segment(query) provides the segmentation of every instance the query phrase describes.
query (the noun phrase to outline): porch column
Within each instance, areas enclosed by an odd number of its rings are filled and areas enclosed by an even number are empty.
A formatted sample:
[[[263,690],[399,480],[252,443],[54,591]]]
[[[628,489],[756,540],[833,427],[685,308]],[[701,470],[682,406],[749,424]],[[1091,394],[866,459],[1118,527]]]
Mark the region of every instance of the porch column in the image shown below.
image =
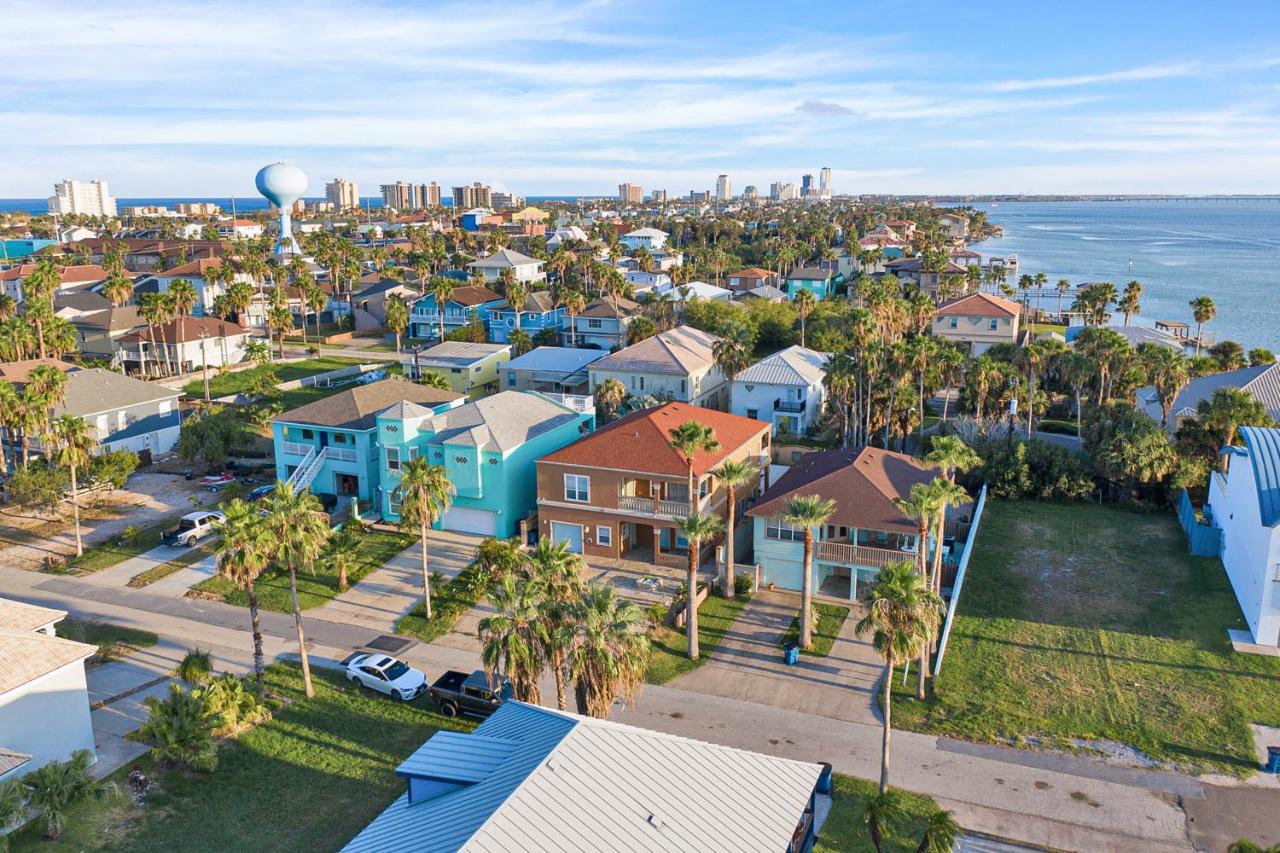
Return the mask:
[[[653,551],[652,564],[655,566],[659,564],[659,560],[661,537],[661,529],[655,524],[652,529],[653,531]]]

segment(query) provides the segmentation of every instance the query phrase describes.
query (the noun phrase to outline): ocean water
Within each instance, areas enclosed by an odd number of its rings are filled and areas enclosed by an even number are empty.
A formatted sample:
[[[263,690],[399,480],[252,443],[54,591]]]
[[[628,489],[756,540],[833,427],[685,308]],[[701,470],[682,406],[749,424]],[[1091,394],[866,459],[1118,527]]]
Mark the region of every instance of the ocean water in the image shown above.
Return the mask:
[[[1074,284],[1109,280],[1120,290],[1134,278],[1144,285],[1141,314],[1134,322],[1146,325],[1159,318],[1194,323],[1188,301],[1208,294],[1217,304],[1217,317],[1205,327],[1220,339],[1233,339],[1248,347],[1263,346],[1280,352],[1280,202],[1272,200],[1184,201],[1054,202],[1006,202],[978,205],[993,223],[1004,226],[1006,236],[971,246],[985,257],[1018,254],[1020,274],[1046,273],[1051,284],[1064,276]],[[1057,296],[1045,296],[1044,306],[1053,310]]]

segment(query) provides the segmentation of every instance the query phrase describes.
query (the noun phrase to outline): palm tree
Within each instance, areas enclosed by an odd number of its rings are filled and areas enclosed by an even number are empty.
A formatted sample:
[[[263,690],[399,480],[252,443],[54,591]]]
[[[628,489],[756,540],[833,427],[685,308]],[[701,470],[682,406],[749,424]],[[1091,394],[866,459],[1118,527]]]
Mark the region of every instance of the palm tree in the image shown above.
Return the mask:
[[[924,457],[926,462],[939,468],[943,476],[954,483],[956,471],[965,473],[981,464],[981,457],[958,437],[949,435],[935,437],[932,442],[930,451]]]
[[[688,541],[688,564],[686,588],[686,624],[688,640],[688,655],[690,660],[698,660],[699,650],[696,601],[697,597],[697,576],[700,560],[701,543],[713,537],[724,529],[724,522],[717,515],[692,512],[687,516],[680,519],[677,525]]]
[[[27,383],[24,387],[24,393],[29,394],[40,406],[43,412],[43,425],[46,430],[51,429],[53,411],[55,407],[65,402],[67,375],[61,370],[49,364],[36,365],[30,372]]]
[[[111,274],[101,288],[101,294],[115,306],[124,305],[133,295],[133,283],[122,273],[116,272]]]
[[[812,612],[814,540],[813,530],[825,524],[835,509],[835,502],[815,495],[791,497],[787,502],[780,519],[791,528],[803,529],[803,571],[800,628],[800,646],[805,649],[811,648],[813,631]]]
[[[479,621],[477,635],[483,645],[482,662],[491,684],[496,684],[498,672],[510,679],[515,699],[537,705],[541,699],[538,681],[545,662],[544,654],[547,644],[546,625],[539,614],[544,601],[539,584],[508,574],[488,591],[489,602],[496,612]]]
[[[26,306],[26,314],[35,326],[38,349],[38,357],[42,359],[46,357],[44,322],[52,315],[51,308],[53,295],[61,285],[61,275],[53,259],[47,256],[38,260],[32,272],[26,276],[23,282],[23,290]]]
[[[936,808],[928,817],[921,839],[916,849],[916,853],[950,853],[954,850],[962,829],[955,820],[951,812]]]
[[[636,604],[621,600],[613,586],[592,583],[573,609],[574,623],[568,642],[568,669],[574,684],[578,714],[606,719],[616,698],[628,703],[633,703],[644,683],[648,667],[649,643],[644,633],[642,612]]]
[[[697,494],[694,487],[694,460],[699,452],[713,453],[721,448],[713,428],[693,420],[689,420],[677,427],[669,430],[668,444],[679,453],[686,462],[688,474],[687,482],[689,510],[691,514],[697,511]]]
[[[891,697],[894,669],[898,662],[906,662],[919,655],[941,618],[943,605],[940,598],[926,587],[923,577],[906,561],[887,565],[879,571],[867,594],[867,612],[854,629],[859,637],[870,634],[873,646],[885,663],[885,673],[882,680],[883,707],[881,772],[879,789],[881,793],[888,791],[891,735]]]
[[[158,327],[169,320],[169,309],[164,294],[156,293],[142,293],[139,298],[138,314],[148,325],[148,339],[154,352],[159,341]],[[166,372],[157,358],[157,371],[161,373]],[[142,354],[142,344],[138,343],[141,357],[146,358]],[[163,351],[167,364],[167,352]]]
[[[320,317],[322,312],[329,302],[329,295],[318,284],[312,283],[303,285],[302,298],[305,310],[309,310],[313,314],[317,340],[321,337],[321,326]],[[305,342],[305,317],[301,324],[304,334],[304,344]]]
[[[576,347],[576,317],[586,309],[586,296],[576,289],[567,292],[561,297],[570,321],[570,327],[571,347]]]
[[[1141,359],[1146,370],[1147,376],[1154,388],[1162,411],[1161,426],[1167,426],[1169,413],[1180,392],[1189,382],[1191,377],[1186,358],[1179,352],[1163,346],[1143,347],[1141,354]]]
[[[566,669],[565,665],[573,623],[573,605],[580,598],[584,588],[581,557],[569,551],[568,542],[552,543],[550,539],[540,539],[537,546],[528,553],[527,568],[532,582],[538,583],[544,595],[540,611],[545,630],[545,650],[555,675],[558,710],[567,710]]]
[[[69,469],[77,557],[84,555],[80,524],[80,515],[77,474],[87,466],[97,445],[95,434],[83,418],[70,415],[62,415],[52,421],[46,439],[56,463]]]
[[[170,283],[166,294],[177,320],[178,344],[178,359],[180,370],[184,373],[183,362],[185,355],[185,327],[184,318],[190,315],[198,300],[198,296],[192,283],[186,279],[179,278],[174,280]]]
[[[883,853],[885,840],[903,820],[907,813],[901,794],[895,790],[882,790],[866,795],[863,799],[862,821],[866,827],[873,846],[877,853]]]
[[[221,527],[221,537],[216,550],[216,564],[219,573],[245,592],[247,596],[254,650],[254,665],[256,692],[260,700],[263,694],[265,666],[261,625],[256,587],[256,581],[269,563],[270,541],[264,517],[258,513],[257,507],[237,497],[223,507],[225,519]]]
[[[1212,298],[1206,295],[1202,295],[1190,301],[1190,307],[1192,308],[1193,318],[1197,324],[1196,356],[1200,356],[1202,337],[1201,329],[1203,325],[1211,321],[1216,315],[1216,306]]]
[[[936,514],[933,521],[933,533],[934,541],[933,564],[930,576],[930,588],[935,592],[941,593],[942,546],[945,535],[946,516],[948,509],[963,505],[971,500],[967,490],[941,475],[928,484],[929,496],[936,508]]]
[[[268,501],[266,523],[269,532],[273,559],[284,566],[288,571],[306,698],[314,697],[297,586],[297,572],[304,567],[314,574],[314,563],[323,550],[332,532],[328,523],[328,518],[316,496],[309,490],[295,492],[292,483],[277,481],[275,490]]]
[[[1060,323],[1063,317],[1062,302],[1065,295],[1070,291],[1071,285],[1069,280],[1065,278],[1059,278],[1056,283],[1056,288],[1058,296],[1058,316]]]
[[[445,276],[435,276],[430,279],[430,287],[439,322],[439,340],[444,342],[444,318],[446,306],[453,296],[455,287],[453,279]]]
[[[14,446],[21,421],[21,412],[22,404],[21,397],[13,383],[7,380],[0,380],[0,428],[6,433],[0,440],[0,473],[7,473],[11,470],[10,457],[16,457]],[[6,447],[10,448],[10,452],[6,452]],[[12,467],[16,467],[16,459]]]
[[[625,387],[620,381],[611,377],[606,379],[595,388],[595,397],[601,408],[606,420],[611,420],[617,413],[627,394]]]
[[[432,617],[430,578],[428,564],[428,529],[444,514],[451,502],[456,487],[449,480],[444,466],[430,464],[425,457],[419,457],[401,465],[400,480],[395,488],[400,504],[400,525],[407,530],[417,528],[421,545],[421,566],[424,595],[424,617],[429,622]]]
[[[1132,280],[1126,286],[1120,299],[1117,304],[1117,308],[1121,311],[1124,317],[1124,326],[1130,326],[1131,317],[1140,313],[1140,298],[1143,291],[1143,285],[1136,280]]]
[[[793,296],[792,304],[800,320],[801,328],[801,347],[805,347],[806,339],[806,321],[816,305],[816,298],[812,292],[806,289],[802,289]]]
[[[738,488],[757,481],[760,472],[747,461],[727,460],[708,472],[726,487],[725,558],[725,573],[723,593],[726,598],[735,597],[735,580],[734,576],[736,513],[736,492]]]
[[[446,380],[442,374],[429,371],[422,371],[418,377],[416,383],[423,386],[447,391],[452,390],[447,379]]]
[[[396,356],[400,356],[401,346],[401,337],[409,322],[409,310],[407,304],[396,295],[392,294],[387,297],[385,309],[385,324],[395,335]]]

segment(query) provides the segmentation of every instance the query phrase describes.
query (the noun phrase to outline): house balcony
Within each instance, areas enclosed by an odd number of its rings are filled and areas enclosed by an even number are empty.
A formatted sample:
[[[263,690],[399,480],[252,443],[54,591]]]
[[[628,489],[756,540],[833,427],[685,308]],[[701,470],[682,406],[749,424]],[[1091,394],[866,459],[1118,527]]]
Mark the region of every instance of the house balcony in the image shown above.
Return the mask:
[[[287,441],[282,441],[280,446],[281,450],[285,455],[305,456],[315,447],[311,444]]]
[[[689,503],[684,501],[671,501],[625,495],[619,495],[618,500],[618,509],[624,512],[663,518],[677,518],[689,516]]]
[[[577,412],[586,413],[594,411],[594,397],[590,395],[577,395],[547,392],[539,392],[545,397]]]
[[[803,414],[806,409],[806,401],[788,401],[779,399],[774,402],[774,411],[793,414]]]
[[[846,542],[822,541],[817,544],[815,558],[820,561],[849,565],[880,568],[891,564],[905,561],[912,562],[917,559],[916,553],[912,551],[876,548],[856,545]]]

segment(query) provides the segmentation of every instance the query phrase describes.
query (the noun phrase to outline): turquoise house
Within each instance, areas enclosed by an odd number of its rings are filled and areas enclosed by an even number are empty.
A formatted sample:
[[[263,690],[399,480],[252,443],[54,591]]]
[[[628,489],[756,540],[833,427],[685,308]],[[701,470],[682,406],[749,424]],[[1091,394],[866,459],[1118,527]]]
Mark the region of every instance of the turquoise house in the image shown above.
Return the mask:
[[[363,502],[376,503],[381,483],[379,433],[376,419],[378,412],[406,400],[426,411],[441,412],[462,404],[466,398],[457,392],[430,388],[398,379],[388,379],[365,385],[359,385],[272,418],[276,479],[292,482],[296,489],[311,488],[315,493],[346,497],[355,496]]]
[[[507,300],[489,311],[489,329],[490,339],[496,343],[506,343],[513,329],[520,328],[532,339],[547,328],[558,331],[566,315],[566,308],[555,305],[549,291],[540,291],[528,294],[525,302],[518,313]]]
[[[801,290],[809,290],[819,301],[829,297],[842,279],[834,269],[825,269],[814,267],[796,267],[785,276],[780,289],[786,293],[789,299],[794,299],[796,294]]]
[[[872,447],[812,452],[801,457],[747,512],[753,523],[754,562],[761,566],[762,583],[800,592],[803,584],[803,530],[788,526],[780,518],[790,497],[814,495],[833,501],[835,508],[827,523],[815,532],[812,589],[821,595],[852,600],[888,563],[917,560],[919,545],[918,523],[900,510],[893,500],[909,496],[912,485],[930,483],[939,473],[909,456]],[[944,541],[944,567],[954,563],[951,541]],[[961,512],[946,525],[949,532],[959,529]]]
[[[410,310],[409,337],[432,339],[439,337],[442,319],[445,334],[466,326],[477,318],[488,328],[492,310],[506,303],[501,295],[485,286],[456,286],[454,292],[441,311],[437,308],[434,294],[428,294],[414,302]]]
[[[400,497],[397,490],[402,465],[410,459],[425,457],[434,465],[443,465],[456,491],[450,506],[434,526],[441,529],[505,538],[519,534],[519,523],[536,508],[536,459],[572,443],[595,428],[595,414],[591,398],[533,392],[504,391],[460,406],[439,410],[407,401],[391,406],[377,414],[377,433],[381,451],[378,474],[382,490],[378,501],[384,519],[399,521]]]

